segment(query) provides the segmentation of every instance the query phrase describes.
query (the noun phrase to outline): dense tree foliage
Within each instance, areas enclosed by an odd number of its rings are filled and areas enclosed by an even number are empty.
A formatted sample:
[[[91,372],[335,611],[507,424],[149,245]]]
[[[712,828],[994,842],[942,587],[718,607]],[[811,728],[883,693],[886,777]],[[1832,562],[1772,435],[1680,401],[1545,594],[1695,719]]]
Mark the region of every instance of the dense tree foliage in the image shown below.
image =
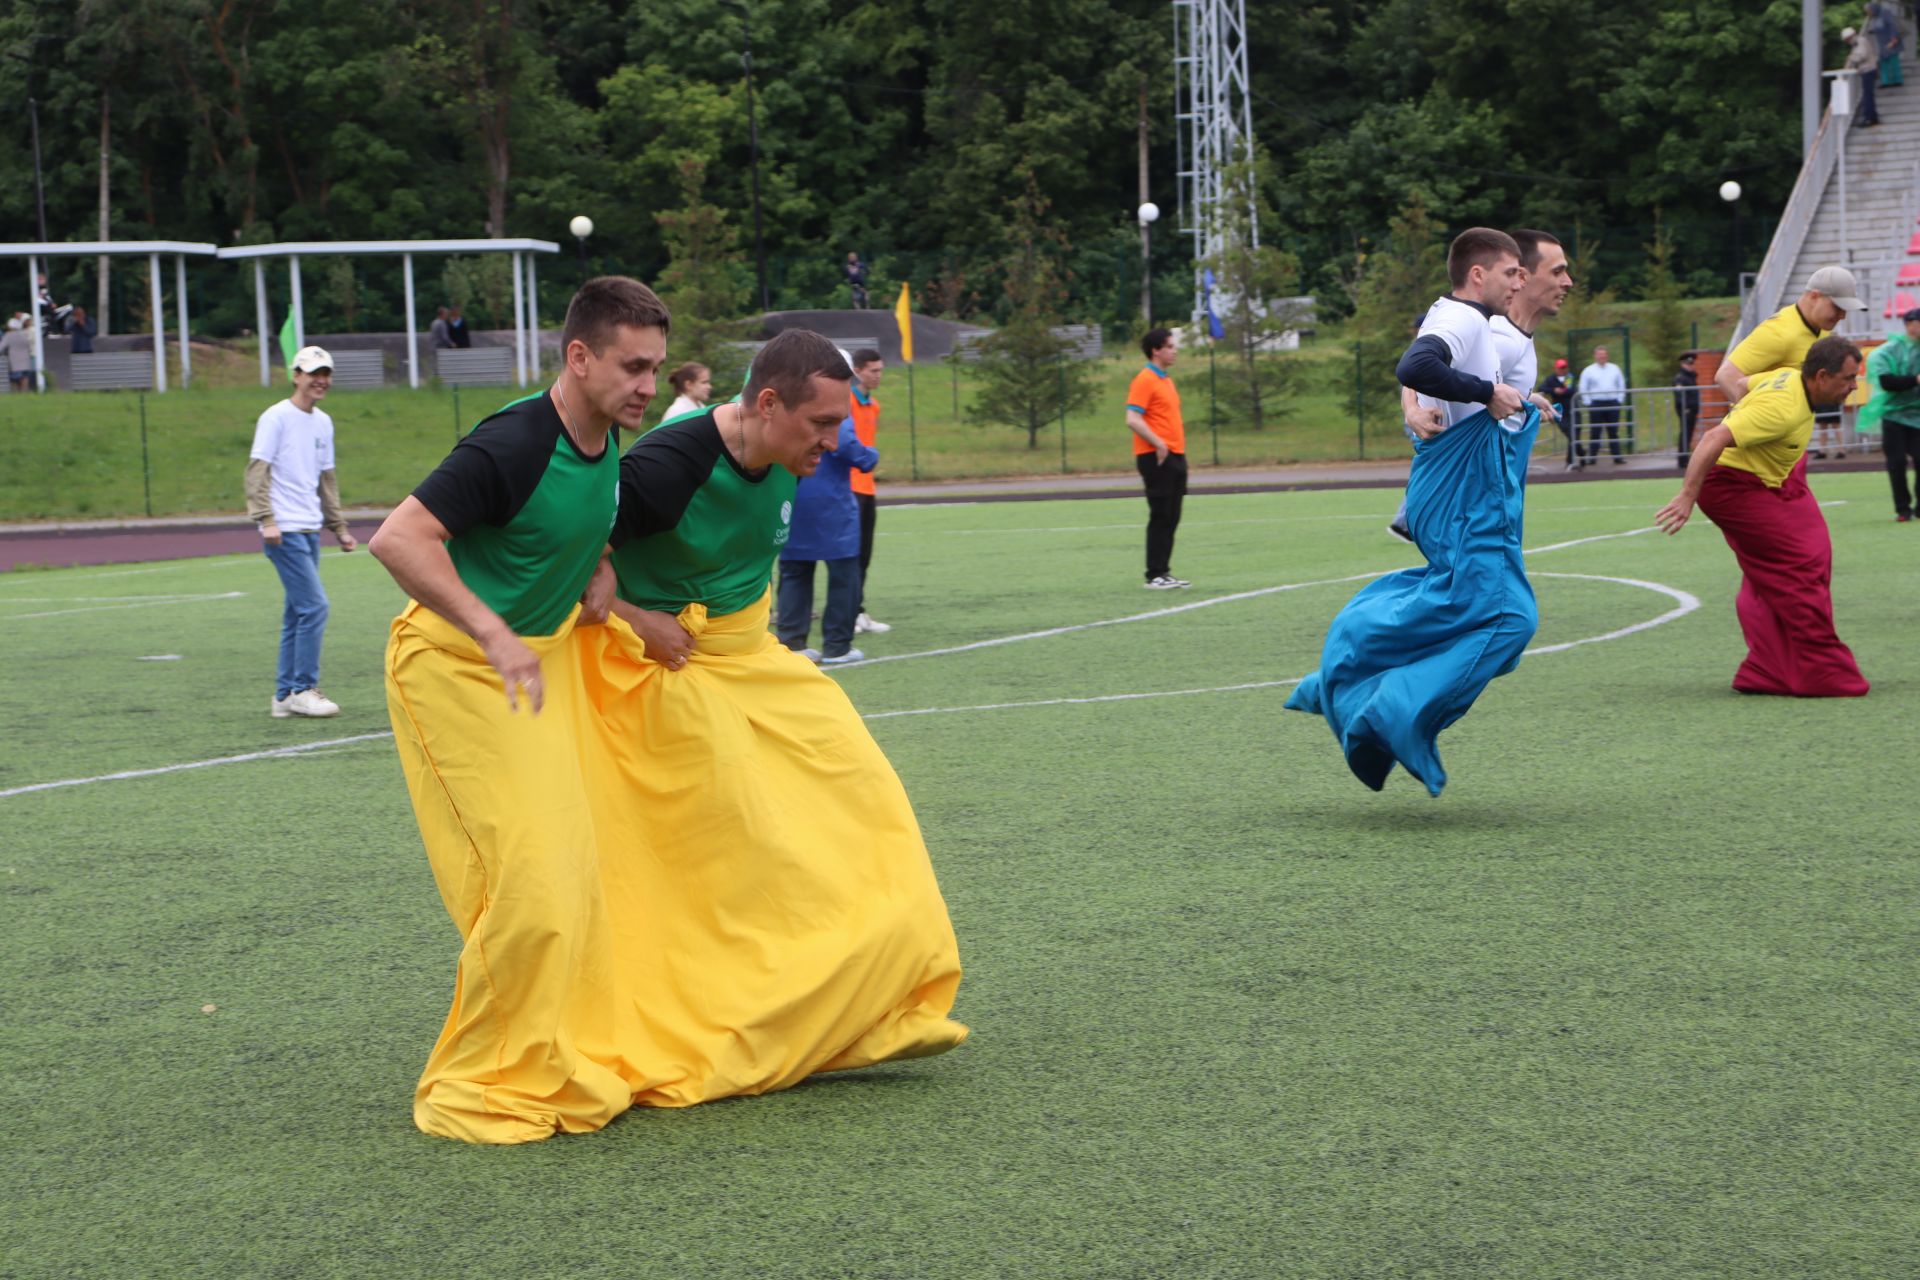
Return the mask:
[[[752,258],[744,42],[749,30],[761,152],[762,218],[775,306],[830,304],[845,250],[856,247],[873,264],[875,297],[908,280],[936,310],[1004,312],[1005,210],[1030,171],[1068,245],[1069,319],[1137,324],[1136,119],[1143,76],[1153,105],[1152,192],[1164,208],[1175,205],[1170,39],[1174,9],[1162,0],[780,0],[399,0],[376,6],[353,0],[12,0],[0,16],[0,93],[14,126],[0,132],[0,238],[37,239],[26,100],[38,101],[51,238],[95,239],[104,215],[112,238],[165,237],[228,243],[308,238],[529,235],[563,241],[572,214],[592,215],[591,266],[656,277],[668,260],[660,213],[680,206],[682,167],[691,160]],[[1340,309],[1342,281],[1414,196],[1447,228],[1479,221],[1549,227],[1578,242],[1598,285],[1638,271],[1658,206],[1683,286],[1726,289],[1734,267],[1716,185],[1733,176],[1748,190],[1747,257],[1755,259],[1798,166],[1798,3],[1766,0],[1732,11],[1710,0],[1387,0],[1371,5],[1251,3],[1255,131],[1275,162],[1266,192],[1281,224],[1267,237],[1300,260],[1303,287]],[[1166,219],[1155,234],[1156,310],[1177,318],[1186,311],[1191,243]],[[363,327],[396,318],[398,283],[370,268],[315,295],[323,308],[351,302]],[[243,273],[202,268],[205,325],[214,333],[251,324],[253,303]],[[112,324],[125,328],[142,305],[142,266],[127,264],[113,286]],[[95,264],[59,263],[55,292],[87,296]],[[548,308],[579,268],[563,261],[544,268]],[[1833,29],[1859,16],[1836,4],[1827,18]]]

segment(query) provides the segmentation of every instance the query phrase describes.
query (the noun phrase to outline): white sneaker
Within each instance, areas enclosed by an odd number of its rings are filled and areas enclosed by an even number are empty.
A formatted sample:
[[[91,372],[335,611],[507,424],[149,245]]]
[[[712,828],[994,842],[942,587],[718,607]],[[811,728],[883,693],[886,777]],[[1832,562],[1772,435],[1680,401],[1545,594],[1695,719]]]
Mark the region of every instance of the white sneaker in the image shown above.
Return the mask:
[[[892,629],[891,625],[874,619],[867,613],[862,611],[857,616],[854,628],[856,634],[866,633],[881,634],[888,632]]]
[[[289,700],[276,697],[270,701],[270,715],[274,718],[290,718],[294,713],[288,708],[287,704],[292,695],[289,695]]]
[[[866,655],[859,648],[852,648],[842,654],[830,656],[824,656],[819,659],[819,666],[826,667],[844,665],[863,661]]]
[[[320,692],[316,687],[291,694],[282,703],[288,715],[315,718],[325,718],[339,715],[340,707]]]
[[[1143,585],[1146,589],[1163,590],[1189,588],[1192,584],[1189,580],[1185,580],[1169,575],[1161,575],[1146,581]]]
[[[822,660],[822,655],[820,650],[808,647],[797,651],[802,657],[816,665],[820,664]]]

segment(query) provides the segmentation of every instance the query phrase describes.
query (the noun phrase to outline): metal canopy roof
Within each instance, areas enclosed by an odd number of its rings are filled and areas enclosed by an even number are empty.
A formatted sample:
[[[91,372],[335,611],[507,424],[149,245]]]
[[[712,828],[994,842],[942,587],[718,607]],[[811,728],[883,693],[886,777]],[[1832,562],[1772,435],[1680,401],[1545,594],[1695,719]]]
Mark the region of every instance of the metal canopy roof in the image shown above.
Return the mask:
[[[295,242],[223,247],[214,250],[221,259],[240,259],[283,256],[368,255],[372,254],[518,252],[559,253],[559,245],[541,239],[487,239],[393,240],[313,242]]]
[[[128,241],[109,241],[34,243],[0,243],[0,257],[36,257],[146,255],[156,253],[213,256],[220,252],[214,244],[165,240],[151,241]]]

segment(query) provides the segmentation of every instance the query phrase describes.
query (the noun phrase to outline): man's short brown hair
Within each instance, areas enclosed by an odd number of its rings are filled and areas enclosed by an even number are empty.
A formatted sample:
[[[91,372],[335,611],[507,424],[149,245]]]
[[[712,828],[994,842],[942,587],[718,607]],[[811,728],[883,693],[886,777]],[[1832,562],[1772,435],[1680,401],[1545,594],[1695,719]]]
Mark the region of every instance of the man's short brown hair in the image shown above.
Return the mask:
[[[623,276],[601,276],[584,282],[569,304],[561,339],[563,353],[573,341],[580,340],[598,356],[619,327],[657,328],[664,334],[670,331],[670,316],[667,308],[649,287],[637,280]]]
[[[788,329],[779,333],[754,355],[742,403],[750,406],[757,401],[762,391],[771,387],[788,410],[795,410],[809,398],[813,377],[824,376],[843,382],[851,382],[853,372],[837,347],[823,335],[807,329]]]
[[[875,362],[883,360],[882,354],[877,349],[870,347],[862,347],[853,352],[851,358],[853,368],[857,370]]]
[[[1542,246],[1546,244],[1561,245],[1557,237],[1548,232],[1528,229],[1517,229],[1510,233],[1517,247],[1520,265],[1530,273],[1537,269],[1542,256]]]
[[[1465,286],[1471,269],[1476,266],[1490,267],[1503,256],[1520,257],[1520,250],[1514,239],[1503,231],[1485,227],[1475,227],[1462,232],[1453,241],[1448,252],[1447,269],[1451,287],[1458,289]]]
[[[1853,341],[1836,334],[1815,341],[1808,349],[1802,368],[1803,376],[1841,373],[1849,358],[1857,362],[1864,360],[1861,350]]]

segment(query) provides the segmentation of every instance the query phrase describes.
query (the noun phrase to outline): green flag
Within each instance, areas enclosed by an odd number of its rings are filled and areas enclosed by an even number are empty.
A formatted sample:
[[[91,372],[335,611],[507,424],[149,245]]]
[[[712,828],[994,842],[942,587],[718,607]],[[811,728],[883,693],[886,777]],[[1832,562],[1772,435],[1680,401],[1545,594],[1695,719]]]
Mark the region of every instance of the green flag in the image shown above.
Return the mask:
[[[298,349],[293,310],[290,307],[285,321],[279,332],[278,340],[284,363],[291,377],[292,368]]]

